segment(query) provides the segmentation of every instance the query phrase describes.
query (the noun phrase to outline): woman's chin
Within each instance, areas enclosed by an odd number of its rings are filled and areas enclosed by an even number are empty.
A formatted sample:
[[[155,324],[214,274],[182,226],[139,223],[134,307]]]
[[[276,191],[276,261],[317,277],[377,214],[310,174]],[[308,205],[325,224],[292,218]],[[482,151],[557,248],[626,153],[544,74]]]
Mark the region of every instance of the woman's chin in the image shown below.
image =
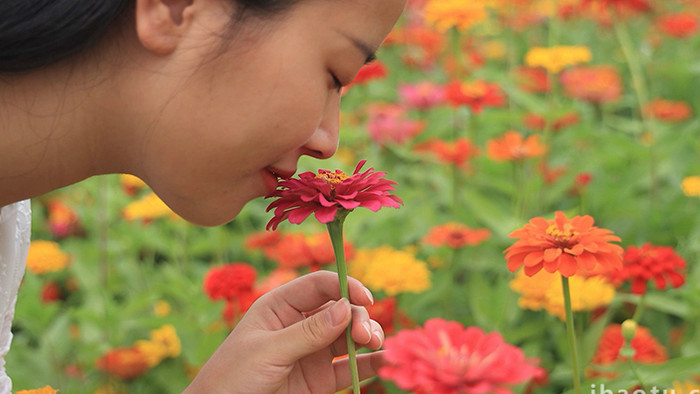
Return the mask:
[[[208,204],[203,202],[194,206],[190,205],[185,207],[175,205],[170,208],[182,218],[187,221],[198,226],[211,227],[222,225],[232,221],[240,212],[245,204],[239,204],[235,203],[227,204]]]

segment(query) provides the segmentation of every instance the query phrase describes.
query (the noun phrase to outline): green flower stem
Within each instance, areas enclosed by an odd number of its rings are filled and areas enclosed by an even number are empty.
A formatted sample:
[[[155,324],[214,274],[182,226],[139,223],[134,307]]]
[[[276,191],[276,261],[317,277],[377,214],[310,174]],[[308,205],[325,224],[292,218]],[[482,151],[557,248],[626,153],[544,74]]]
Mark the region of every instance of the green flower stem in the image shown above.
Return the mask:
[[[581,381],[579,371],[579,360],[577,348],[577,344],[573,321],[573,314],[571,304],[570,290],[568,278],[563,276],[562,277],[562,284],[564,300],[566,322],[566,326],[569,348],[572,360],[572,373],[574,389],[574,394],[581,394]]]
[[[652,138],[649,144],[649,150],[650,200],[651,207],[654,207],[654,200],[657,182],[654,143],[656,136],[655,130],[653,122],[645,112],[645,107],[649,100],[649,96],[646,83],[644,77],[643,67],[637,53],[634,49],[630,34],[624,21],[617,21],[614,26],[616,37],[619,43],[628,66],[632,81],[633,89],[635,93],[637,101],[639,114],[645,131],[649,133]]]
[[[334,220],[326,224],[334,250],[339,280],[341,297],[350,300],[347,277],[347,269],[345,259],[343,237],[343,223],[349,211],[343,209],[339,209]],[[360,394],[358,367],[357,366],[355,345],[351,335],[351,322],[346,329],[346,336],[349,360],[352,377],[353,394]]]
[[[635,322],[639,323],[640,320],[645,307],[644,304],[646,293],[646,292],[641,295],[637,304],[635,310],[634,314],[632,318]]]

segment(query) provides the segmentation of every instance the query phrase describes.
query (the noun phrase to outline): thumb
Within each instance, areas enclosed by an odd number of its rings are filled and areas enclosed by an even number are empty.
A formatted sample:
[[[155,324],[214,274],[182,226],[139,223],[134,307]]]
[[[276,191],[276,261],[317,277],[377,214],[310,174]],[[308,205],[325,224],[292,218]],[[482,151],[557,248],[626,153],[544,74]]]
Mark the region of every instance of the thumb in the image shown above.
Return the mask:
[[[278,345],[277,350],[281,363],[291,364],[304,357],[327,347],[333,343],[343,332],[350,322],[351,316],[351,308],[348,299],[342,298],[323,311],[315,314],[282,330],[278,331],[276,341]]]

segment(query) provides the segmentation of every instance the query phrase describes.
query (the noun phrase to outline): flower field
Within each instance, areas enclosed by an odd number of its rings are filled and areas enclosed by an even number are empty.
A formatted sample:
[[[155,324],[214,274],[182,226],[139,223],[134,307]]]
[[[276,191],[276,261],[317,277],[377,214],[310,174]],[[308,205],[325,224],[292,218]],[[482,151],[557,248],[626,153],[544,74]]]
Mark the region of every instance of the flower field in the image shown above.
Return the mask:
[[[393,181],[400,208],[358,205],[344,222],[345,248],[349,274],[364,282],[376,296],[369,314],[385,328],[388,365],[362,386],[365,393],[644,393],[659,392],[690,393],[700,389],[700,117],[700,3],[696,0],[413,0],[378,54],[342,92],[340,149],[329,161],[302,158],[297,172],[340,169],[349,175],[361,159]],[[256,298],[265,292],[309,271],[335,269],[333,249],[325,226],[311,215],[299,225],[275,219],[273,232],[264,230],[274,213],[266,210],[272,199],[253,200],[233,222],[212,229],[194,226],[177,217],[140,180],[126,174],[96,177],[33,200],[33,242],[17,304],[7,369],[16,390],[39,389],[47,385],[64,393],[180,393]],[[332,219],[327,209],[316,218]]]

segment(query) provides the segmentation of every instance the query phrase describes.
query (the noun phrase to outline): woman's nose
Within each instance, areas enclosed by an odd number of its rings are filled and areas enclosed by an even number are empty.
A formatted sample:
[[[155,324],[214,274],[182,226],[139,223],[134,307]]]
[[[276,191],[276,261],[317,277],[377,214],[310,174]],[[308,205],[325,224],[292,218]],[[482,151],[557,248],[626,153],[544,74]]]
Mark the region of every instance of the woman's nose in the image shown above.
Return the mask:
[[[338,147],[339,131],[339,116],[340,94],[331,94],[327,101],[322,118],[317,128],[304,146],[304,154],[321,159],[326,159],[331,157],[336,151]]]

